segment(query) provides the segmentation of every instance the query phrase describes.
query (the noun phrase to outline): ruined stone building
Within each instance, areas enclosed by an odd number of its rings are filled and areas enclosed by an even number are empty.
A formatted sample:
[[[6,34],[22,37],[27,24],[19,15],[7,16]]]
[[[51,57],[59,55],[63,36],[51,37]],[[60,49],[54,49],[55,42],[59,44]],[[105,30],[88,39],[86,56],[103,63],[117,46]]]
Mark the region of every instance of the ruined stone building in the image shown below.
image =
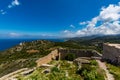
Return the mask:
[[[115,64],[119,64],[120,66],[120,44],[116,44],[104,43],[103,46],[103,58],[102,56],[103,59]]]

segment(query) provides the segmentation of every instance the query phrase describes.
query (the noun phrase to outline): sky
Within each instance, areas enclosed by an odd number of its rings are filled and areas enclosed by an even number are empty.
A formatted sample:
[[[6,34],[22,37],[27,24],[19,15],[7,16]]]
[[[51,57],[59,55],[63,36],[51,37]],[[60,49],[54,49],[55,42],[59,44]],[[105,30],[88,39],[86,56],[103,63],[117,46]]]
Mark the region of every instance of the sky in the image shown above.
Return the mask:
[[[0,0],[0,38],[61,38],[65,37],[65,38],[89,36],[94,35],[113,35],[120,34],[120,4],[119,0]]]

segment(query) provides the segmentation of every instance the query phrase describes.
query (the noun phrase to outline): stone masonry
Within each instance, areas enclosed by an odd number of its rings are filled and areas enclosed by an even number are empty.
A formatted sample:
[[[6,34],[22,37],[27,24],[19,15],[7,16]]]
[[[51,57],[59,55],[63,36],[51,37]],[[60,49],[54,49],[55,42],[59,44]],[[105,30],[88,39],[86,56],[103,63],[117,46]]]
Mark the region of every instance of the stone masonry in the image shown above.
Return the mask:
[[[102,56],[103,59],[115,64],[119,64],[120,66],[120,44],[116,44],[104,43],[103,46],[103,58]]]
[[[64,58],[68,55],[66,54],[72,53],[70,54],[75,54],[76,58],[81,57],[101,57],[102,55],[95,50],[91,50],[90,48],[90,50],[86,50],[76,49],[59,49],[60,59],[66,59]]]
[[[37,65],[37,67],[41,66],[42,64],[46,64],[50,62],[55,59],[57,59],[55,58],[59,56],[58,51],[57,49],[54,50],[50,52],[52,53],[50,53],[46,56],[41,58],[36,61]]]

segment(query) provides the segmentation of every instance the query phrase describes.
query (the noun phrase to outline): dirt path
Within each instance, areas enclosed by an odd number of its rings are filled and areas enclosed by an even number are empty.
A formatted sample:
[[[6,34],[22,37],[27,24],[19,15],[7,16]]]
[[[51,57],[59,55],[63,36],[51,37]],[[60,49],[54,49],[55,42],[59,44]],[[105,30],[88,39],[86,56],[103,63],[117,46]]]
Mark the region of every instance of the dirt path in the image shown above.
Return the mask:
[[[101,60],[96,60],[98,63],[99,67],[105,71],[106,75],[106,76],[105,80],[115,80],[112,74],[110,74],[109,70],[107,68],[105,63],[100,61]]]

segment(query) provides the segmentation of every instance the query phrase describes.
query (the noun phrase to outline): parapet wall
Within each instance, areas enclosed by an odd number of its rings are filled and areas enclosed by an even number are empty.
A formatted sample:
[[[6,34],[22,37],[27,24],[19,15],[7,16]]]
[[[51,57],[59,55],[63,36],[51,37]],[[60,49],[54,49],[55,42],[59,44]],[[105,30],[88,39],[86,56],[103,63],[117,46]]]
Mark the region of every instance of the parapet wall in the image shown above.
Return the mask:
[[[104,44],[103,45],[103,57],[102,58],[111,62],[111,63],[115,63],[120,64],[120,48],[114,46],[110,46],[110,45],[106,43]]]

